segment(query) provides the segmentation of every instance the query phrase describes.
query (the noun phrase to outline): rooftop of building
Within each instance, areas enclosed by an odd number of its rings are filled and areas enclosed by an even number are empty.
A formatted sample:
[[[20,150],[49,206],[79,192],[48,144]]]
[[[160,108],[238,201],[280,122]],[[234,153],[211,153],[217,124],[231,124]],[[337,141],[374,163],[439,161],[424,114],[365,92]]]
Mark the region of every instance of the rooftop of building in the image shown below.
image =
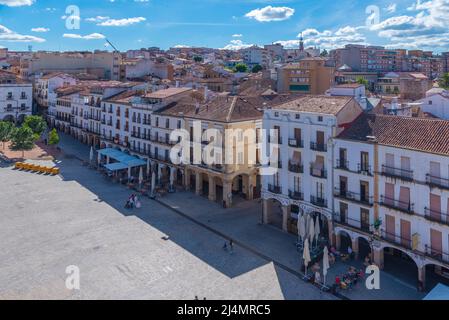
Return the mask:
[[[146,94],[145,97],[151,99],[163,99],[171,97],[180,94],[193,90],[190,88],[181,87],[177,88],[173,87],[171,88],[164,89],[149,93]]]
[[[426,118],[418,118],[395,116],[372,114],[362,114],[359,118],[352,123],[345,131],[338,136],[338,138],[365,142],[370,141],[372,136],[378,144],[383,145],[449,156],[449,145],[447,142],[449,138],[449,121]]]
[[[273,95],[269,96],[218,96],[210,101],[203,103],[199,103],[194,97],[188,97],[171,104],[157,112],[158,114],[172,116],[193,118],[201,120],[222,122],[229,123],[262,119],[264,108],[276,106],[292,99],[292,95]]]
[[[314,96],[302,96],[286,103],[276,106],[275,109],[302,112],[325,114],[337,115],[353,98],[348,96],[332,96],[316,95]]]

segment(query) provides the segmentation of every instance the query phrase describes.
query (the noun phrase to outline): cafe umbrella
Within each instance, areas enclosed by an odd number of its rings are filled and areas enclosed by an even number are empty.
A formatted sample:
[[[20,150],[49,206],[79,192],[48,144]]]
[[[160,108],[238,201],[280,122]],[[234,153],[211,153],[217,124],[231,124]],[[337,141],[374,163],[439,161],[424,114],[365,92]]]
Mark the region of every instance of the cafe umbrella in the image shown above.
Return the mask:
[[[323,257],[323,284],[326,285],[326,278],[328,271],[329,267],[330,269],[329,258],[329,254],[327,246],[324,248]]]
[[[309,242],[307,238],[305,241],[303,253],[303,257],[305,269],[305,276],[307,276],[307,267],[310,262],[311,262],[311,258],[310,253]]]
[[[306,220],[305,215],[302,215],[299,220],[299,232],[301,239],[302,242],[304,243],[306,236]]]
[[[91,164],[92,164],[94,157],[94,151],[92,145],[90,149],[89,159]]]
[[[314,232],[315,234],[316,243],[318,246],[319,237],[321,232],[320,227],[320,221],[318,217],[317,216],[315,223],[315,228]]]
[[[315,237],[315,230],[314,221],[312,217],[309,222],[309,235],[308,233],[310,245],[313,245],[313,241]]]
[[[141,166],[140,168],[138,182],[139,180],[139,185],[140,189],[142,187],[143,179],[143,169]]]

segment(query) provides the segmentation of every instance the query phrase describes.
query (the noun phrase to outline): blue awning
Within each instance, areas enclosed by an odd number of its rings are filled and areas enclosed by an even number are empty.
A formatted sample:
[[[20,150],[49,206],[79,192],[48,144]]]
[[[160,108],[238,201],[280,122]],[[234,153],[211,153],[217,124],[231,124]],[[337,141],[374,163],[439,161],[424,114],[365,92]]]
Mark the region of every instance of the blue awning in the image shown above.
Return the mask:
[[[423,299],[426,300],[449,300],[449,287],[446,286],[440,283]]]
[[[118,162],[114,163],[105,165],[105,168],[109,170],[110,171],[116,171],[121,170],[128,169],[128,167],[125,163]]]
[[[111,148],[107,148],[98,151],[99,154],[106,156],[118,162],[110,164],[104,166],[109,170],[114,171],[121,170],[135,167],[148,165],[146,161],[130,155],[126,153],[116,149]]]

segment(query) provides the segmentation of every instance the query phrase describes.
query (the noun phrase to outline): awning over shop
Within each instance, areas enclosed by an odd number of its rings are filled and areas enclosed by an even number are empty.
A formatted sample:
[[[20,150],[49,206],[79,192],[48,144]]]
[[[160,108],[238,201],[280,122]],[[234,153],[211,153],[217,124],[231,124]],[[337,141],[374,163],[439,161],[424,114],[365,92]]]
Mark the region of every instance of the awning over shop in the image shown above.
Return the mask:
[[[109,170],[110,171],[116,171],[121,170],[128,169],[128,167],[125,163],[118,162],[114,163],[105,165],[105,168]]]
[[[97,151],[100,155],[106,156],[118,162],[110,164],[105,165],[106,168],[111,171],[116,171],[135,167],[142,166],[146,166],[147,162],[134,156],[128,154],[119,150],[111,148],[108,148]]]

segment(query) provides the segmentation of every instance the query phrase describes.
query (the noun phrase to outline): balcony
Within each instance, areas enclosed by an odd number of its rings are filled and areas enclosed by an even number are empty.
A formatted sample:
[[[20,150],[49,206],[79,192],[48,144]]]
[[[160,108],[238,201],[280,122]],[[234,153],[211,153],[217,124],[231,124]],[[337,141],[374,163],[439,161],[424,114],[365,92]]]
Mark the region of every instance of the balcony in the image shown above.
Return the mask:
[[[359,203],[364,205],[371,206],[374,204],[373,197],[367,196],[369,195],[355,193],[350,191],[338,189],[339,188],[334,188],[334,196],[343,199]]]
[[[310,149],[316,151],[323,152],[327,152],[327,144],[322,143],[318,143],[312,142],[310,144]]]
[[[318,168],[312,164],[310,167],[310,175],[314,177],[320,178],[327,179],[327,170]]]
[[[290,160],[289,165],[289,171],[293,173],[304,173],[304,166],[300,164],[294,163],[293,164]]]
[[[449,226],[449,215],[445,214],[441,212],[432,210],[426,207],[424,211],[425,213],[425,218],[430,221],[439,223],[444,224]]]
[[[425,245],[425,255],[431,258],[447,264],[449,263],[449,253],[439,250],[431,248],[431,246]]]
[[[381,231],[381,238],[386,241],[390,243],[394,244],[409,250],[412,250],[412,240],[410,239],[404,238],[395,234],[387,232],[388,231],[382,230]]]
[[[382,165],[382,175],[394,178],[398,178],[407,181],[413,181],[413,171],[411,170],[406,170],[398,168],[391,167],[384,165]]]
[[[384,206],[391,209],[396,210],[412,215],[414,214],[414,204],[409,202],[405,202],[398,200],[393,199],[382,195],[381,198],[380,205]]]
[[[372,176],[372,171],[371,166],[365,163],[359,163],[358,166],[358,173],[361,174],[365,174],[371,176]]]
[[[327,208],[327,200],[323,198],[314,196],[311,196],[310,198],[310,202],[315,205],[319,207],[326,208]]]
[[[291,147],[296,148],[304,148],[304,141],[302,140],[293,139],[289,139],[288,141],[288,145]]]
[[[346,216],[343,216],[339,213],[334,213],[333,217],[335,222],[338,224],[348,227],[353,228],[360,230],[364,232],[370,232],[370,225],[362,222],[359,220],[350,218]]]
[[[426,182],[429,186],[434,187],[436,187],[444,189],[449,190],[449,179],[445,179],[440,177],[436,177],[429,174],[427,174],[426,177]]]
[[[304,199],[304,194],[301,192],[293,190],[289,190],[289,197],[293,200],[299,201],[303,201]]]
[[[339,169],[349,171],[349,161],[348,161],[345,159],[337,159],[336,168],[337,169]]]
[[[276,194],[282,194],[282,187],[273,185],[272,184],[268,184],[268,191]]]

